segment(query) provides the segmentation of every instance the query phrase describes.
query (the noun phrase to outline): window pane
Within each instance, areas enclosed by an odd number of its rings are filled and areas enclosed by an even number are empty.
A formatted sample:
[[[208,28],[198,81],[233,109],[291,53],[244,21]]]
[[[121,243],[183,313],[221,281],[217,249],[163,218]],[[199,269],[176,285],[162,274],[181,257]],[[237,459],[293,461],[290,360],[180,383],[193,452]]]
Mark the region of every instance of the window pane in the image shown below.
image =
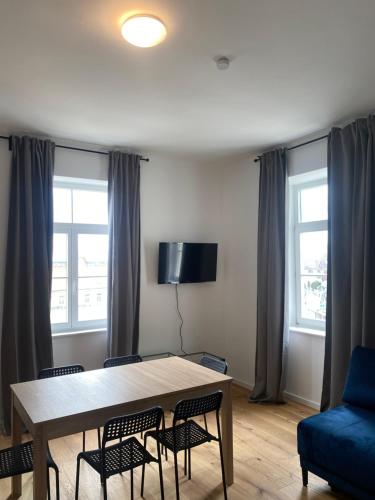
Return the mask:
[[[54,220],[55,223],[71,223],[72,221],[71,193],[71,190],[66,188],[59,188],[55,187],[53,190],[53,198]]]
[[[327,255],[328,233],[325,229],[325,231],[318,231],[304,232],[300,234],[300,274],[315,275],[313,274],[321,275],[327,273]]]
[[[300,222],[308,222],[322,220],[327,220],[328,216],[328,191],[327,184],[304,189],[300,191]]]
[[[53,278],[64,277],[68,277],[68,233],[54,233],[53,240]]]
[[[103,276],[107,276],[108,250],[108,235],[104,234],[78,234],[78,277]]]
[[[328,235],[327,231],[314,231],[310,232],[305,232],[300,234],[300,281],[301,295],[300,299],[301,309],[301,318],[324,321],[326,312],[327,267],[327,239]]]
[[[50,315],[51,320],[51,324],[62,323],[68,323],[68,292],[67,294],[68,283],[66,278],[53,278],[52,281],[51,306]]]
[[[94,191],[73,189],[73,223],[102,224],[108,224],[107,201],[107,192],[103,191]]]
[[[107,277],[93,278],[89,278],[78,278],[78,321],[88,321],[106,319],[107,315]]]
[[[327,276],[301,276],[301,317],[305,319],[319,320],[324,321],[326,317],[326,304],[327,282]]]

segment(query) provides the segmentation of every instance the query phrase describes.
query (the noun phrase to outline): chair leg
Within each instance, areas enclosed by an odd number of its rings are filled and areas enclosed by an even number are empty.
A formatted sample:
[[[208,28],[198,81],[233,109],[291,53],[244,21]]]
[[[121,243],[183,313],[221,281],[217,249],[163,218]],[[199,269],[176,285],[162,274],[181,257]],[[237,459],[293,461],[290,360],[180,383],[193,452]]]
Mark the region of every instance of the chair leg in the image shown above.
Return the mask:
[[[224,493],[224,499],[227,500],[227,490],[225,474],[224,461],[223,453],[221,435],[220,428],[218,425],[219,433],[218,431],[219,436],[219,440],[220,456],[221,463],[222,477]]]
[[[184,458],[184,473],[186,477],[187,475],[187,443],[188,445],[187,438],[187,433],[185,429],[185,441]],[[187,423],[187,419],[184,419],[184,423],[186,424]]]
[[[56,466],[55,472],[56,490],[56,500],[60,500],[60,495],[59,478],[59,471],[57,467]]]
[[[143,463],[142,466],[142,470],[141,487],[141,496],[143,499],[144,493],[144,489],[145,471],[145,463]],[[145,434],[144,439],[144,447],[146,450],[147,444],[147,434]]]
[[[105,478],[102,483],[103,489],[103,500],[107,500],[107,482]]]
[[[47,468],[47,496],[48,500],[51,500],[50,485],[50,479],[49,468]]]
[[[302,473],[303,485],[305,488],[308,484],[308,469],[307,469],[303,467],[302,468]]]
[[[59,470],[57,466],[52,466],[55,472],[55,476],[56,494],[56,500],[58,500],[60,499],[59,476]],[[47,482],[47,487],[49,491],[50,486],[50,482],[49,473],[48,471]],[[48,495],[48,500],[50,497],[50,492]]]
[[[188,451],[188,479],[191,480],[191,448],[189,448]]]
[[[83,451],[85,451],[86,445],[86,435],[84,430],[83,435]]]
[[[179,490],[179,484],[178,471],[178,467],[177,454],[178,453],[174,452],[174,460],[175,474],[175,478],[176,496],[176,500],[178,500],[180,499]]]
[[[142,464],[142,468],[141,485],[141,490],[140,495],[142,499],[144,496],[144,488],[145,472],[145,463]]]
[[[119,456],[120,464],[121,466],[123,459],[122,451],[122,447],[121,446],[119,451],[120,457]],[[120,437],[119,442],[121,445],[122,441],[122,437]],[[121,470],[120,473],[121,477],[123,474],[123,473]]]
[[[163,448],[165,448],[165,458],[167,462],[168,460],[168,452],[167,447],[163,447],[163,444],[161,447],[161,451],[163,454]],[[165,416],[163,412],[162,417],[162,429],[164,433],[165,431]]]
[[[158,441],[157,443],[158,463],[159,472],[160,488],[161,496],[161,500],[164,500],[164,485],[163,481],[162,462],[161,456],[160,445]]]
[[[204,418],[205,428],[206,432],[208,432],[208,426],[207,421],[206,414],[204,414]]]
[[[130,471],[131,482],[130,480],[131,486],[130,486],[131,488],[131,500],[134,500],[134,472],[132,468]]]
[[[80,469],[80,456],[78,456],[77,459],[76,476],[76,483],[75,496],[75,500],[78,500],[79,492],[79,487]]]
[[[101,449],[101,432],[99,427],[97,430],[98,445],[98,449]]]

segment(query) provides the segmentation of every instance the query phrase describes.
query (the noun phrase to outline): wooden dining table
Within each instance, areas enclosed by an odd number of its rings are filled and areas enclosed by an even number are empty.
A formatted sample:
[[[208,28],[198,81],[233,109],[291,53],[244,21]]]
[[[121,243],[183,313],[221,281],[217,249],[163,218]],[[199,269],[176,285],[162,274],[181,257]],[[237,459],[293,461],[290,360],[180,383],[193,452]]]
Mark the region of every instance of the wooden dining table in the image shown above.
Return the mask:
[[[46,457],[48,440],[100,427],[111,417],[117,416],[146,409],[156,405],[162,406],[164,410],[169,410],[181,399],[192,398],[219,390],[223,391],[223,400],[221,412],[222,434],[225,470],[228,485],[233,484],[233,444],[232,401],[231,392],[232,378],[178,357],[170,357],[135,364],[95,370],[69,375],[15,384],[11,386],[12,396],[12,437],[13,445],[21,444],[23,423],[34,440],[34,461],[33,500],[45,500],[47,493],[47,468]],[[12,498],[18,498],[22,493],[22,483],[21,476],[14,476],[12,480]]]

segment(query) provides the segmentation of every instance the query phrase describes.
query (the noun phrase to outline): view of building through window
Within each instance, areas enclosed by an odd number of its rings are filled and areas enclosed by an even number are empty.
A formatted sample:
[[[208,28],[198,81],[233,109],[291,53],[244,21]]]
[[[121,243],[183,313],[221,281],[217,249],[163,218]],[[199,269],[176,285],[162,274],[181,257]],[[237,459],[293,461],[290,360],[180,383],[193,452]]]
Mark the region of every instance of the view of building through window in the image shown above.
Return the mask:
[[[107,315],[107,272],[108,236],[103,234],[78,234],[78,321],[106,319]]]
[[[295,243],[296,285],[296,322],[301,325],[313,327],[313,326],[324,327],[326,312],[327,282],[327,259],[328,233],[327,229],[328,209],[328,195],[326,179],[296,186],[295,190],[296,196],[294,197],[295,203],[294,211],[295,215]]]
[[[300,264],[301,296],[301,318],[320,320],[325,320],[326,312],[327,273],[327,231],[316,231],[314,232],[305,232],[300,234]]]
[[[106,189],[82,185],[66,185],[57,182],[54,188],[54,229],[53,252],[53,271],[51,305],[51,321],[54,331],[64,331],[82,328],[93,328],[105,325],[107,314],[107,277],[108,255],[108,234],[107,194]]]

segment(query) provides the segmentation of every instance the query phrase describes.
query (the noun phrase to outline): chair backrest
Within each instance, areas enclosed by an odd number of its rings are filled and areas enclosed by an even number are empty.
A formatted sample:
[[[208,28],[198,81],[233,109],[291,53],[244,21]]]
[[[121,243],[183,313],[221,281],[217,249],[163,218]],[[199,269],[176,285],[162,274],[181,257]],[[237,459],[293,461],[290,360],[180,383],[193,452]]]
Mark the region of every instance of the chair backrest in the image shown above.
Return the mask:
[[[204,353],[199,362],[199,364],[205,367],[206,367],[223,374],[226,374],[228,369],[228,365],[226,361],[224,359],[210,355]]]
[[[214,411],[218,413],[221,406],[223,394],[221,390],[216,392],[205,396],[192,399],[182,400],[178,402],[174,410],[173,425],[178,421],[185,420]]]
[[[105,423],[104,428],[102,445],[104,449],[106,442],[132,435],[152,429],[159,430],[163,414],[163,411],[161,407],[157,406],[144,411],[118,417],[112,418]]]
[[[66,375],[83,372],[85,371],[83,366],[78,364],[74,365],[70,365],[50,368],[46,368],[41,370],[38,375],[38,379],[42,379],[49,378]]]
[[[110,358],[106,359],[104,362],[103,367],[106,368],[136,363],[141,362],[143,361],[141,356],[139,354],[136,354],[132,355],[128,355]]]
[[[356,406],[375,410],[375,349],[372,349],[358,346],[353,350],[343,396],[343,401],[349,404]]]

